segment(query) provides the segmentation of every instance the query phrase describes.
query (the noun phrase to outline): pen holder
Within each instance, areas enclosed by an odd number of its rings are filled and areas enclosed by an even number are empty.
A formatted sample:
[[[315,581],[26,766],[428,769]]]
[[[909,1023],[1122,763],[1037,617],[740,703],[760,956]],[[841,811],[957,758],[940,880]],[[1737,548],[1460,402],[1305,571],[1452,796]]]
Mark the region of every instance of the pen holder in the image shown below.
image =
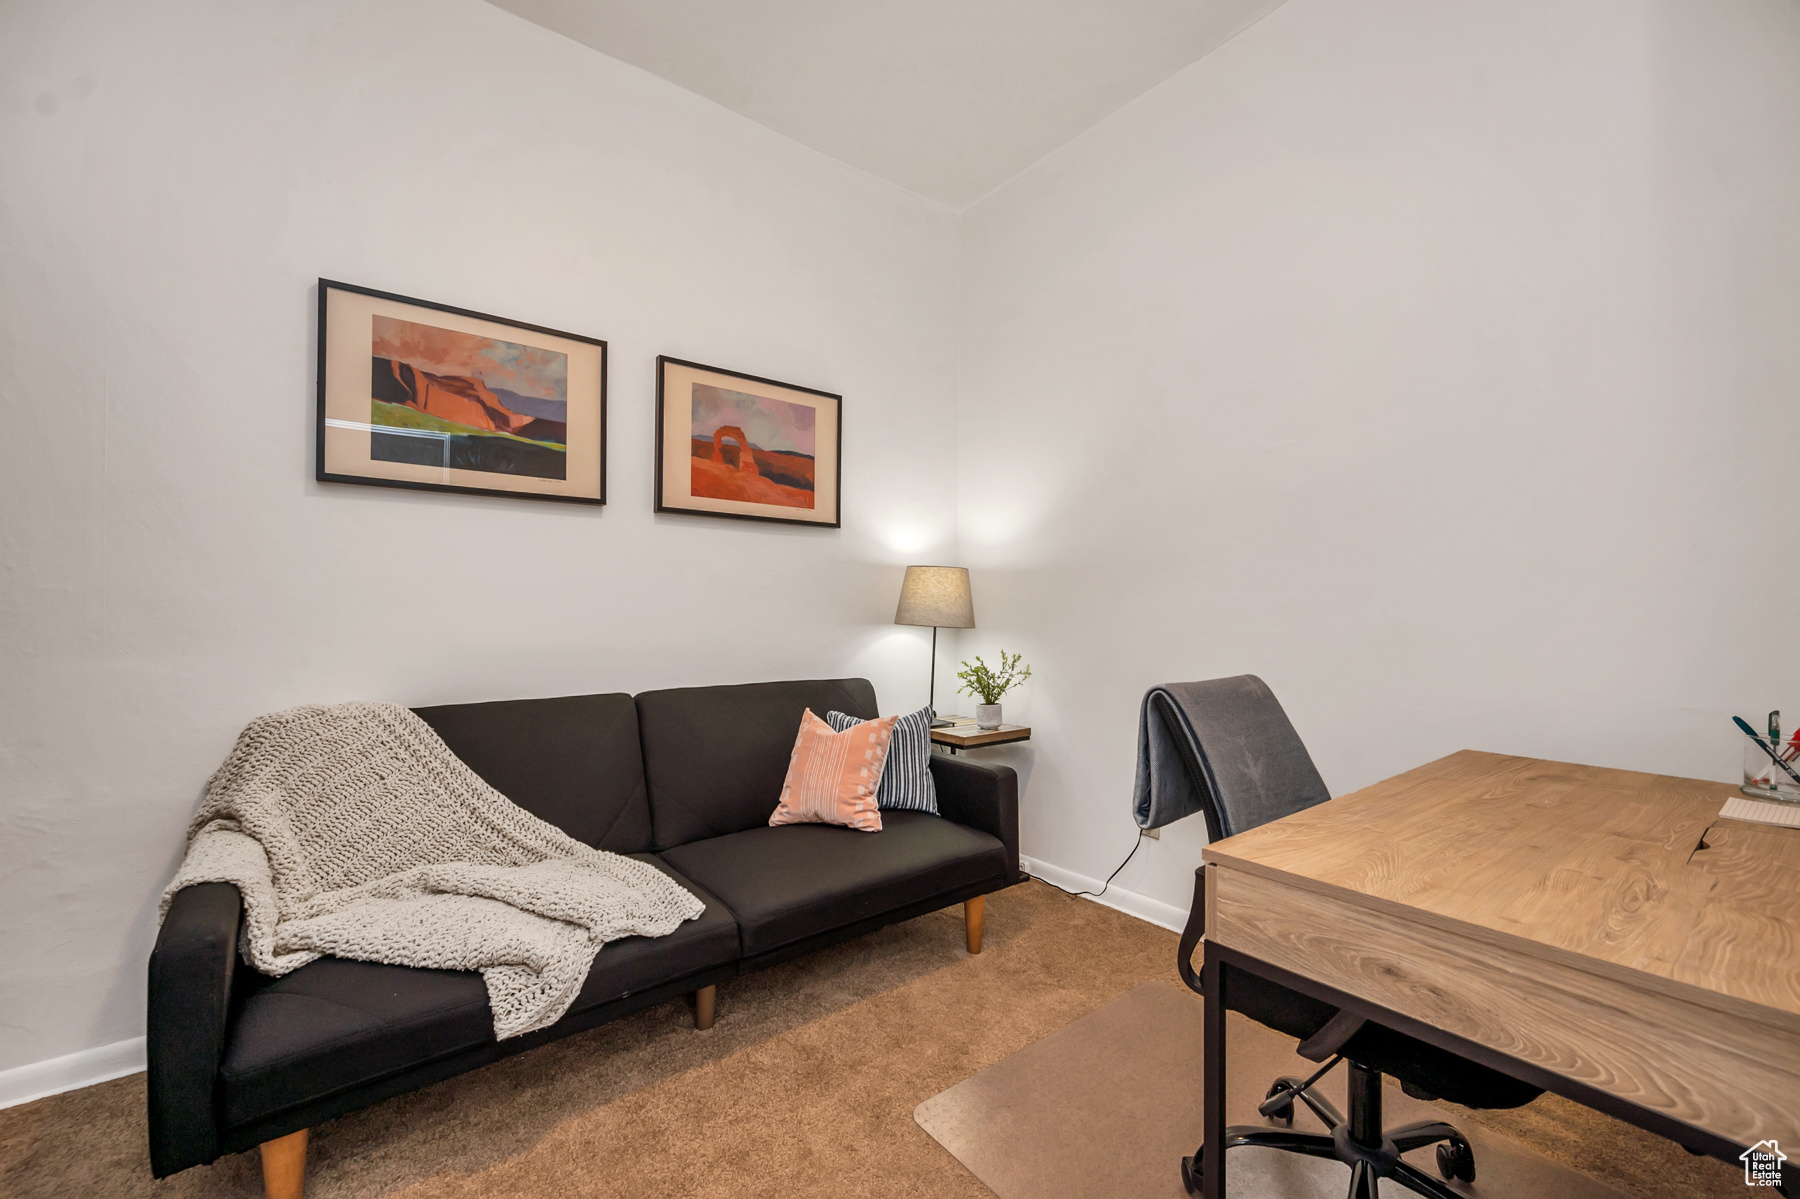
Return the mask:
[[[1744,737],[1743,780],[1740,790],[1746,795],[1758,799],[1800,804],[1800,788],[1769,756],[1757,743]],[[1800,759],[1791,763],[1800,771]],[[1777,746],[1778,752],[1784,747]]]

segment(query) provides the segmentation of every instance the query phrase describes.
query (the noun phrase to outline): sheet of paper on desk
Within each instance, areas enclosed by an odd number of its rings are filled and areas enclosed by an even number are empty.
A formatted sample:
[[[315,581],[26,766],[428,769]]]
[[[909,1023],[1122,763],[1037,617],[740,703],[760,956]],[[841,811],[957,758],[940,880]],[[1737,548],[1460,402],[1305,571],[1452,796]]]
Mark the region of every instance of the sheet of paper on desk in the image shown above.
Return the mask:
[[[1734,796],[1727,799],[1719,814],[1722,817],[1785,827],[1800,828],[1800,804],[1781,803],[1755,800],[1740,796]]]

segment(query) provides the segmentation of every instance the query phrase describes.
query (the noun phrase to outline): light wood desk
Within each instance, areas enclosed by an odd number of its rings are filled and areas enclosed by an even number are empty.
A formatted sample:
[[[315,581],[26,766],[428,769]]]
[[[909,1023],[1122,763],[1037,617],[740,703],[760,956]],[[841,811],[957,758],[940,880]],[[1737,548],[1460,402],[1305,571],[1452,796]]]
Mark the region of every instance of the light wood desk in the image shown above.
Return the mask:
[[[1718,810],[1735,788],[1726,784],[1465,751],[1206,847],[1206,1196],[1222,1196],[1224,1018],[1219,998],[1237,969],[1269,977],[1736,1164],[1741,1150],[1772,1137],[1800,1162],[1800,831],[1719,819]]]

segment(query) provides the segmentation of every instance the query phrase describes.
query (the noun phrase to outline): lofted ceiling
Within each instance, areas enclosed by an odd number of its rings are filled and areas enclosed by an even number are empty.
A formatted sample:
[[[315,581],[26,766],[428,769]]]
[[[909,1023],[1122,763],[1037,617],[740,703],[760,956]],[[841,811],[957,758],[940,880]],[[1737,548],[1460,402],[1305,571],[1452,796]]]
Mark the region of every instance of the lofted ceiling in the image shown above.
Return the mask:
[[[813,148],[955,208],[970,203],[1162,80],[1226,42],[1283,0],[490,0],[504,9],[693,91]]]

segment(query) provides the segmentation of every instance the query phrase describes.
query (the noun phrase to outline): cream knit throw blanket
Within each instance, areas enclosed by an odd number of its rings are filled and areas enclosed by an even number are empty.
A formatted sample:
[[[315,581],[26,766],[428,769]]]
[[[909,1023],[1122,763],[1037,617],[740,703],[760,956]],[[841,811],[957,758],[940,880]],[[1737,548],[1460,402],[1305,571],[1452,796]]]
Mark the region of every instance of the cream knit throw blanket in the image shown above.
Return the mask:
[[[181,887],[219,880],[237,885],[245,904],[240,951],[261,973],[280,977],[324,955],[417,967],[480,971],[486,981],[497,1039],[505,1039],[553,1024],[573,1003],[602,944],[628,935],[663,936],[704,911],[701,901],[647,863],[585,846],[506,799],[454,756],[429,726],[406,708],[381,702],[299,707],[252,721],[213,778],[190,830],[185,861],[162,898],[163,913]]]

